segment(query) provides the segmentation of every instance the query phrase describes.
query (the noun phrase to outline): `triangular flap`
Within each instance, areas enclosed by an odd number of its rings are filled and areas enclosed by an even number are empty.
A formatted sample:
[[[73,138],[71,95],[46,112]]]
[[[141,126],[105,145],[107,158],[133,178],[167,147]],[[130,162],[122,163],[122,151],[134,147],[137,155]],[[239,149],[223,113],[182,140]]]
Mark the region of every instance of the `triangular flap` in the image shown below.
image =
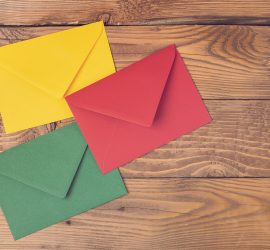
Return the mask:
[[[175,45],[170,45],[131,65],[81,90],[66,97],[69,104],[84,109],[89,110],[109,116],[148,127],[152,125],[158,106],[160,100],[174,61],[176,50]]]
[[[0,47],[0,66],[11,74],[14,74],[30,84],[46,92],[54,97],[61,98],[65,93],[82,65],[104,29],[103,22],[95,23],[58,32],[24,41]]]
[[[79,166],[87,145],[79,129],[75,123],[59,129],[55,131],[39,137],[38,138],[8,150],[0,154],[0,174],[18,181],[34,188],[41,190],[57,197],[64,198],[68,191]]]

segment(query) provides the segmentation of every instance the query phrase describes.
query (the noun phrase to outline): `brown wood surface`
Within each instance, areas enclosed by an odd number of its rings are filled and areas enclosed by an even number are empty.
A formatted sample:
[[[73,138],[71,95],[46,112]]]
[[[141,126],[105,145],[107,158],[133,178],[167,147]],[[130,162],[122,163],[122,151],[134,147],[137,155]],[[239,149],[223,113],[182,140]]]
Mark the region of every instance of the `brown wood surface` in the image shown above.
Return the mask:
[[[199,0],[101,0],[45,0],[0,0],[0,24],[5,25],[47,25],[72,24],[81,24],[91,22],[98,20],[103,20],[107,23],[113,25],[126,25],[169,24],[196,24],[201,23],[205,24],[214,23],[218,24],[222,23],[241,24],[270,24],[270,13],[269,0],[209,0],[205,1]]]
[[[229,177],[270,177],[270,100],[207,100],[206,104],[213,119],[212,123],[165,145],[130,163],[121,168],[122,175],[125,177]],[[0,141],[0,150],[4,151],[54,129],[73,120],[69,118],[68,122],[53,123],[50,125],[46,125],[9,135],[1,134]]]
[[[0,249],[126,249],[159,249],[270,249],[270,177],[270,156],[270,2],[266,0],[235,0],[108,0],[102,1],[92,0],[0,0],[0,46],[65,29],[72,26],[100,20],[105,20],[107,32],[117,69],[122,68],[158,49],[174,42],[185,61],[214,121],[208,125],[169,143],[122,167],[121,171],[129,192],[127,196],[48,228],[16,242],[13,241],[4,217],[0,209]],[[0,121],[0,152],[30,140],[73,121],[69,119],[12,134],[6,135]]]
[[[83,214],[76,216],[65,222],[60,223],[34,234],[14,243],[2,214],[0,215],[1,235],[0,248],[5,250],[12,249],[70,249],[74,250],[87,249],[139,249],[164,249],[168,250],[173,249],[269,249],[270,243],[270,184],[269,179],[189,179],[169,178],[167,179],[126,179],[126,183],[130,193],[129,195],[114,201],[106,205]]]
[[[195,26],[179,26],[154,26],[108,27],[106,28],[115,62],[118,69],[122,68],[167,45],[172,43],[176,44],[179,51],[184,58],[194,80],[204,99],[270,99],[270,27],[240,26],[209,26],[205,25]],[[0,46],[66,29],[69,27],[56,27],[14,28],[10,27],[8,28],[0,28]]]

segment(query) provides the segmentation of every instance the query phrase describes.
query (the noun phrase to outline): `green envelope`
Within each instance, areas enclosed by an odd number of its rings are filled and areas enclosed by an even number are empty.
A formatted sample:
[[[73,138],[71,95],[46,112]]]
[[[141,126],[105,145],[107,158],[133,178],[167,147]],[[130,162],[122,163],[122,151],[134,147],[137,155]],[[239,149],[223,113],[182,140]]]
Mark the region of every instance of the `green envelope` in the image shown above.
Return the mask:
[[[127,192],[119,171],[115,170],[106,175],[102,175],[76,124],[73,123],[29,142],[18,146],[0,154],[0,205],[3,211],[15,240],[25,236],[75,215],[96,207],[126,194]]]

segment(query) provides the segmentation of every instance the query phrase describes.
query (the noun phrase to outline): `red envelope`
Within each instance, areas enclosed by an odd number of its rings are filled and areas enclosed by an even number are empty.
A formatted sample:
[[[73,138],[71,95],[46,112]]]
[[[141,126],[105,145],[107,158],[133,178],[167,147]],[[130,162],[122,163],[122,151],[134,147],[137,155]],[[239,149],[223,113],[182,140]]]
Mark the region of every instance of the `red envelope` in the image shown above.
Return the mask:
[[[175,45],[170,45],[135,63],[81,90],[66,97],[68,103],[102,173],[106,173],[128,162],[133,160],[162,145],[182,135],[192,131],[210,122],[211,118],[186,68],[182,59],[176,49]]]

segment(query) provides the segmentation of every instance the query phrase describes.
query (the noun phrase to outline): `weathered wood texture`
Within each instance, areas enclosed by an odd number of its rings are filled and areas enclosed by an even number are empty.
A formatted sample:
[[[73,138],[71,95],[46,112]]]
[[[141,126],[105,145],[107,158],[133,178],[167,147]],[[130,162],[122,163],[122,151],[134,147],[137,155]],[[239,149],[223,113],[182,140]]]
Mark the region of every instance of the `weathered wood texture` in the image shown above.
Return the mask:
[[[82,214],[18,241],[14,243],[3,215],[0,212],[0,249],[121,249],[173,249],[270,249],[270,179],[262,178],[214,178],[181,178],[185,177],[270,177],[270,27],[222,25],[208,25],[212,24],[231,24],[270,25],[270,4],[268,0],[207,0],[106,0],[102,1],[78,0],[0,0],[0,46],[65,29],[70,25],[84,24],[102,19],[107,25],[106,29],[117,68],[122,68],[158,49],[170,43],[176,43],[214,120],[212,124],[197,130],[155,150],[121,168],[121,172],[129,190],[129,195],[86,213]],[[0,121],[0,152],[32,139],[71,122],[71,119],[12,134],[5,135]],[[19,25],[30,26],[42,26],[47,25],[51,27],[10,27]],[[206,25],[182,25],[184,24],[208,24]]]
[[[170,143],[149,153],[145,156],[130,163],[121,169],[123,176],[130,177],[188,177],[266,177],[270,177],[270,101],[207,101],[206,104],[214,120],[211,124],[201,128]]]
[[[65,222],[60,223],[14,243],[2,214],[0,216],[1,231],[0,249],[71,249],[75,250],[88,249],[141,249],[227,249],[269,249],[270,243],[270,184],[269,179],[186,179],[173,178],[169,179],[126,179],[126,183],[130,193],[129,195],[86,213],[77,216]]]
[[[135,61],[140,59],[152,52],[165,46],[171,43],[176,43],[177,47],[184,58],[190,72],[204,99],[270,99],[270,27],[234,26],[159,26],[136,27],[107,27],[107,32],[115,62],[118,69],[128,65]],[[65,29],[68,27],[43,27],[41,28],[4,28],[0,29],[0,45],[3,45]]]
[[[206,1],[196,0],[105,0],[101,1],[97,0],[93,1],[85,0],[45,0],[47,1],[39,0],[0,0],[0,24],[5,25],[36,25],[75,24],[81,24],[91,22],[98,20],[102,20],[111,25],[127,25],[168,24],[195,24],[223,23],[238,24],[270,24],[270,8],[268,0],[240,0],[236,1],[232,0],[210,0]]]
[[[207,100],[206,104],[214,121],[210,124],[167,144],[128,164],[120,169],[124,177],[270,177],[270,100],[229,100]],[[62,122],[35,128],[9,135],[0,134],[0,150],[3,151],[29,140],[63,125]]]
[[[115,61],[118,69],[124,67],[169,43],[175,42],[185,61],[203,97],[208,100],[207,105],[214,120],[212,124],[179,139],[125,166],[122,170],[123,176],[134,177],[157,177],[161,176],[174,177],[179,176],[184,177],[191,176],[195,177],[210,176],[215,177],[270,176],[270,121],[270,101],[266,100],[257,101],[245,100],[212,100],[216,99],[270,99],[270,49],[268,45],[270,40],[270,27],[210,26],[149,26],[147,27],[108,27],[107,31]],[[66,27],[41,27],[37,28],[0,28],[0,45],[3,45],[65,29]],[[55,129],[56,125],[52,124],[9,135],[0,134],[0,152]]]

